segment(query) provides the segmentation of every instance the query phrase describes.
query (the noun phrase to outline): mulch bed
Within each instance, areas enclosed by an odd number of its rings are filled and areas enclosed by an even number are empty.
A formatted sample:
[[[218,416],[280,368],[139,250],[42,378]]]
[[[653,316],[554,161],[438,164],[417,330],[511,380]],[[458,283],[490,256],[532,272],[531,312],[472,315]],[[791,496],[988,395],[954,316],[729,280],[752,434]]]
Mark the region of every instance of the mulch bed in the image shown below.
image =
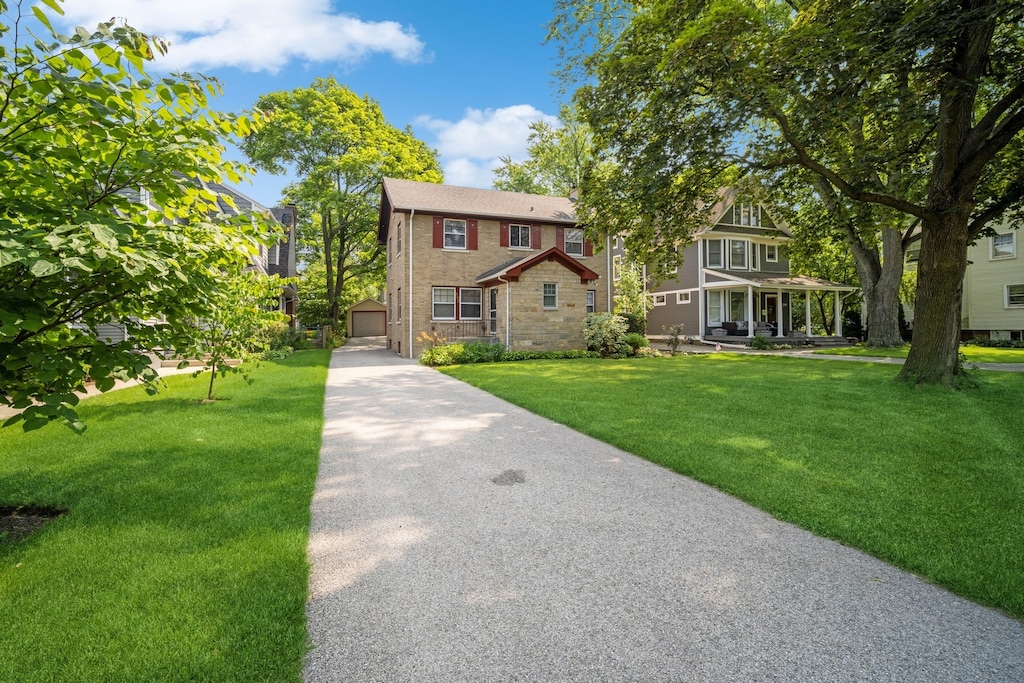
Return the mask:
[[[24,506],[8,507],[0,506],[0,543],[19,541],[41,529],[51,520],[64,514],[67,510],[35,506]]]

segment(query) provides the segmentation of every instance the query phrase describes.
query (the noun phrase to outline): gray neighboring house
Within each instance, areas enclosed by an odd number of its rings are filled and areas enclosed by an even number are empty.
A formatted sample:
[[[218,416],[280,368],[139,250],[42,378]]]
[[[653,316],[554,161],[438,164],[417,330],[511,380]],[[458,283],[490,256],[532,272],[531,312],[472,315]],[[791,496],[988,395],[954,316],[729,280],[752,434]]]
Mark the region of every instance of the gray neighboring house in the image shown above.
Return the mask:
[[[664,336],[663,328],[682,323],[683,335],[703,341],[747,344],[755,336],[771,337],[778,342],[810,342],[826,344],[842,337],[840,301],[843,296],[858,291],[858,287],[790,273],[789,263],[779,248],[792,236],[788,227],[776,222],[763,204],[744,200],[734,189],[726,189],[712,211],[708,226],[694,235],[693,242],[685,247],[683,263],[672,278],[648,292],[655,306],[648,312],[648,336],[657,339]],[[811,292],[835,292],[835,329],[818,336],[806,324],[811,318]],[[613,246],[612,280],[618,280],[618,271],[626,256],[617,239]]]
[[[262,246],[248,268],[269,276],[278,275],[283,278],[293,278],[297,275],[296,262],[296,207],[292,205],[268,208],[235,188],[221,183],[202,183],[203,187],[217,194],[221,212],[225,215],[234,216],[258,213],[269,216],[284,227],[285,235],[277,244],[269,248]],[[110,344],[128,340],[130,336],[126,326],[115,320],[107,324],[97,326],[96,333],[98,338]],[[296,327],[295,309],[297,300],[295,284],[287,284],[282,287],[277,309],[289,315],[291,327]],[[148,194],[143,188],[132,199],[149,205]],[[149,325],[158,324],[161,319],[153,318],[140,322]]]

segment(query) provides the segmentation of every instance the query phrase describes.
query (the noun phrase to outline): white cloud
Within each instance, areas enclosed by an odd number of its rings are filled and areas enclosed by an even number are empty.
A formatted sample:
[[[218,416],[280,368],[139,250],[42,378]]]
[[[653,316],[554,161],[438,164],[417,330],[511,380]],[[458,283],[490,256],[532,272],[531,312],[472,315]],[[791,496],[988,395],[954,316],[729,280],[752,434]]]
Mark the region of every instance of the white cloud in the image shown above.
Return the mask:
[[[424,46],[413,29],[392,21],[367,22],[347,14],[331,12],[330,0],[66,0],[64,7],[68,22],[89,27],[113,17],[124,17],[133,27],[169,40],[172,48],[158,64],[167,69],[235,67],[247,70],[276,72],[292,60],[352,64],[376,53],[385,53],[400,61],[415,62],[424,59]]]
[[[530,132],[529,125],[535,121],[541,120],[557,126],[558,117],[546,114],[530,105],[515,105],[505,108],[481,110],[477,109],[467,109],[462,119],[454,122],[425,116],[415,120],[413,125],[424,128],[437,138],[430,144],[440,152],[447,184],[489,188],[493,183],[493,169],[500,165],[499,157],[508,156],[514,161],[523,161],[527,156],[527,140]]]

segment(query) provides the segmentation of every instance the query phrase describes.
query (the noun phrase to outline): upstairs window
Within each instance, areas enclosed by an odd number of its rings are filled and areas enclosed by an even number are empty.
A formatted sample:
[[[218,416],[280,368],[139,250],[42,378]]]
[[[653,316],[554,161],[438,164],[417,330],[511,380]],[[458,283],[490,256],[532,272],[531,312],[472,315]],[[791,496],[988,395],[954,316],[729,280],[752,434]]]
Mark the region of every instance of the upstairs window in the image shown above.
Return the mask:
[[[748,252],[748,242],[744,240],[730,240],[729,268],[733,270],[745,270],[749,267],[747,258]]]
[[[766,245],[765,260],[767,262],[778,262],[778,249],[777,245]]]
[[[736,204],[734,207],[734,224],[743,226],[758,227],[761,225],[760,216],[760,206],[748,204]]]
[[[451,249],[467,249],[466,237],[467,233],[465,220],[444,219],[444,248]]]
[[[527,225],[516,225],[514,224],[509,226],[509,247],[531,248],[531,227]]]
[[[1015,233],[1009,233],[1007,234],[1000,234],[994,235],[991,239],[991,247],[990,258],[993,260],[1015,258]]]
[[[706,240],[707,250],[707,267],[712,268],[724,268],[723,251],[723,240],[720,239]]]
[[[569,255],[582,257],[584,253],[584,230],[572,228],[564,231],[564,252]]]

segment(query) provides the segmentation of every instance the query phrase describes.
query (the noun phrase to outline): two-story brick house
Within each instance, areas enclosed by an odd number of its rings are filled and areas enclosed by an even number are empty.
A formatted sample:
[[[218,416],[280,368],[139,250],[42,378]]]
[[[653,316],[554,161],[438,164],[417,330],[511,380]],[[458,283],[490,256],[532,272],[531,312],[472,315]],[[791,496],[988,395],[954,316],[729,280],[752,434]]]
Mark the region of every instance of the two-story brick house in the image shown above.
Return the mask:
[[[648,332],[653,338],[662,335],[662,327],[683,323],[683,335],[703,340],[744,343],[756,335],[805,341],[814,335],[807,322],[811,319],[811,291],[834,292],[835,320],[834,336],[841,336],[841,298],[859,288],[818,278],[792,275],[787,260],[780,248],[792,235],[787,227],[776,223],[762,204],[742,200],[735,190],[728,189],[712,210],[708,226],[696,234],[683,253],[683,263],[672,277],[649,292],[655,306],[648,312]],[[613,273],[625,256],[616,243],[613,247]]]
[[[424,349],[424,334],[449,340],[482,339],[515,350],[557,350],[586,348],[582,333],[587,312],[609,311],[612,299],[609,250],[595,256],[594,247],[577,225],[573,203],[567,198],[460,187],[387,178],[383,180],[377,239],[387,250],[387,347],[404,357],[416,358]]]

